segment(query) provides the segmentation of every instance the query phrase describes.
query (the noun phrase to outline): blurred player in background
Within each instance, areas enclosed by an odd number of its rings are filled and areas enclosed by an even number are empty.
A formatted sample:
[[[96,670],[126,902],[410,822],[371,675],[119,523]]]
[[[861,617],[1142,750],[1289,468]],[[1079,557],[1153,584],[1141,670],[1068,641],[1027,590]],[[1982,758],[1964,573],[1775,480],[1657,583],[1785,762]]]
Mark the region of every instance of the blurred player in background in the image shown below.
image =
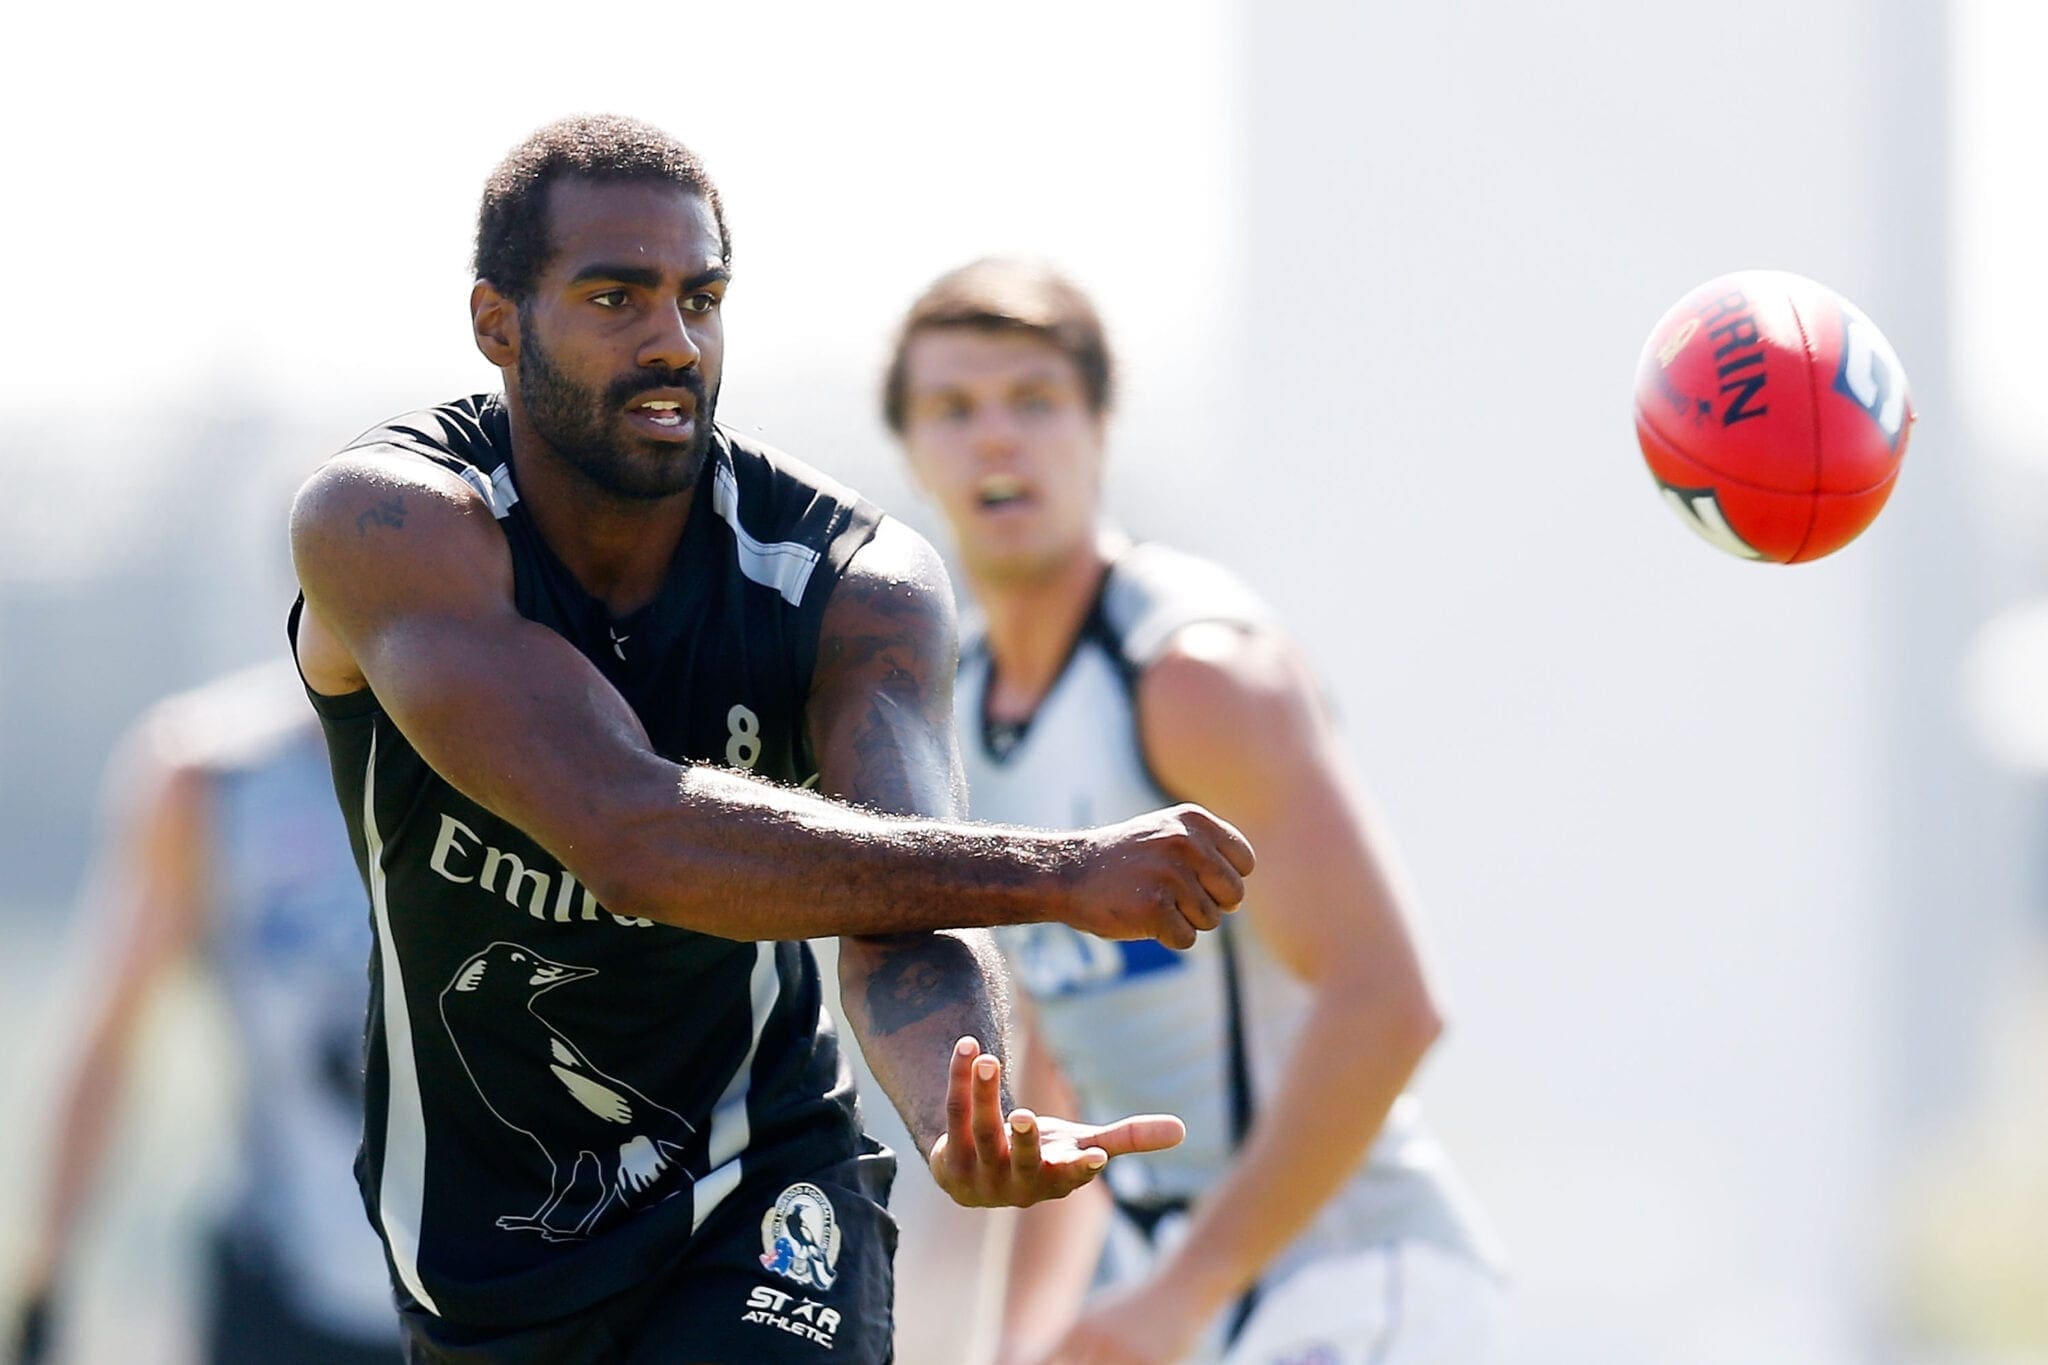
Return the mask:
[[[213,1362],[378,1365],[399,1360],[397,1324],[380,1247],[365,1221],[351,1169],[362,1122],[362,1026],[367,996],[368,908],[332,791],[321,731],[289,662],[231,676],[159,704],[129,736],[109,768],[109,827],[88,894],[113,923],[78,1056],[64,1089],[13,1349],[22,1362],[53,1352],[62,1334],[61,1289],[75,1226],[99,1171],[148,1000],[175,966],[197,957],[210,968],[226,998],[243,1055],[240,1141],[232,1161],[240,1189],[213,1237],[212,1291],[202,1358]]]
[[[1481,1361],[1496,1358],[1500,1291],[1489,1245],[1404,1089],[1442,1027],[1407,927],[1409,896],[1299,651],[1248,591],[1220,567],[1160,545],[1133,543],[1105,523],[1101,502],[1113,363],[1095,309],[1069,281],[1035,263],[986,259],[939,278],[908,312],[885,382],[884,407],[918,481],[949,520],[981,618],[964,648],[955,702],[974,818],[1054,828],[1094,823],[1176,800],[1201,801],[1238,825],[1261,851],[1260,885],[1241,914],[1185,952],[1150,943],[1111,943],[1058,924],[997,931],[1030,998],[1019,1103],[1086,1115],[1159,1108],[1187,1116],[1188,1141],[1069,1200],[1018,1214],[1003,1324],[1004,1361],[1169,1361],[1224,1354],[1235,1361]],[[1114,1285],[1083,1304],[1100,1264]]]
[[[848,1018],[937,1181],[963,1205],[1025,1204],[1070,1193],[1119,1155],[1178,1142],[1179,1121],[1150,1115],[1098,1128],[1038,1114],[1013,1127],[1003,1091],[1008,980],[986,936],[953,927],[1069,918],[1098,932],[1192,942],[1239,901],[1252,854],[1231,829],[1190,807],[1072,834],[967,826],[950,697],[958,642],[944,566],[926,541],[824,474],[715,423],[732,257],[721,199],[695,155],[662,131],[633,120],[600,116],[551,123],[515,148],[485,184],[470,300],[475,341],[506,387],[414,413],[372,431],[320,468],[295,502],[291,537],[303,592],[292,634],[371,899],[375,929],[363,1183],[397,1280],[409,1356],[562,1361],[887,1360],[895,1231],[883,1206],[894,1162],[864,1135],[804,937],[836,935]]]

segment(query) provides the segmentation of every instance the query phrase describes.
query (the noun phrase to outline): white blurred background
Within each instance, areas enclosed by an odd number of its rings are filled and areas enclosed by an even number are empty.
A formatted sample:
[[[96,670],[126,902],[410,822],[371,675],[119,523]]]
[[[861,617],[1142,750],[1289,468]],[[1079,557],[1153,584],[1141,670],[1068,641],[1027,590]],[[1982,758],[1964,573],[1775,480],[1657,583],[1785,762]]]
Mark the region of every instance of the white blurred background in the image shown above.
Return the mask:
[[[1521,1361],[1997,1365],[2048,1360],[2048,809],[2033,771],[2048,763],[2048,625],[2015,611],[2048,586],[2048,333],[2044,333],[2048,15],[2029,0],[1728,0],[1709,9],[1596,0],[1428,5],[1054,2],[998,8],[951,4],[268,8],[43,6],[7,21],[0,101],[11,187],[0,223],[10,325],[0,330],[0,995],[0,1197],[24,1205],[52,1073],[91,970],[92,908],[74,905],[107,746],[150,698],[283,648],[283,499],[314,461],[381,417],[495,383],[468,340],[466,255],[480,181],[513,141],[558,114],[609,109],[652,119],[697,147],[724,191],[737,252],[722,417],[838,474],[927,531],[875,411],[876,376],[897,316],[931,275],[990,250],[1049,255],[1098,296],[1129,376],[1113,442],[1116,504],[1133,530],[1220,556],[1272,597],[1315,655],[1421,886],[1454,1024],[1423,1085],[1437,1124],[1514,1254]],[[1922,418],[1892,507],[1858,544],[1817,566],[1760,568],[1712,553],[1663,511],[1630,436],[1629,387],[1640,339],[1668,304],[1707,276],[1756,265],[1808,273],[1860,301],[1905,360]],[[190,1213],[218,1183],[218,1022],[186,997],[165,1009],[115,1187],[97,1208],[83,1359],[175,1360]],[[0,1269],[18,1249],[18,1224],[0,1219]]]

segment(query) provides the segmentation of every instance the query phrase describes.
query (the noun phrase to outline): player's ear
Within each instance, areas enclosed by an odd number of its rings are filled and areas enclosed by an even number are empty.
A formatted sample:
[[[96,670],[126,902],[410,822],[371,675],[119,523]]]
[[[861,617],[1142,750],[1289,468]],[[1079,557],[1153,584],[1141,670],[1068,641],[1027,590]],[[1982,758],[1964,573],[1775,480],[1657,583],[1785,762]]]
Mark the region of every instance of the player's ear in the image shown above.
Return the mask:
[[[490,363],[501,368],[509,368],[516,364],[519,339],[519,318],[517,305],[487,280],[480,279],[473,285],[470,302],[474,340],[479,350]]]

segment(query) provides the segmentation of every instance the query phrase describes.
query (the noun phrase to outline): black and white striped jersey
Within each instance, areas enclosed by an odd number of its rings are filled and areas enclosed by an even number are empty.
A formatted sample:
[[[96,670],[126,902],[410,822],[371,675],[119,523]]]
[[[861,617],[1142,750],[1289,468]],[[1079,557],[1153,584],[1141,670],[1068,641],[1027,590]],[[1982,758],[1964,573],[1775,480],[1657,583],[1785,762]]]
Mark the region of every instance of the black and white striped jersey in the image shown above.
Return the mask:
[[[519,829],[463,796],[425,764],[369,691],[314,699],[373,914],[365,1134],[357,1172],[401,1296],[452,1320],[515,1326],[559,1318],[676,1262],[711,1212],[738,1189],[783,1184],[856,1152],[858,1118],[808,948],[795,942],[736,942],[611,913],[568,869]],[[718,429],[669,578],[654,603],[620,620],[588,595],[548,547],[521,501],[503,400],[493,395],[456,401],[392,421],[349,446],[413,452],[462,476],[492,508],[512,550],[517,610],[573,642],[630,702],[659,753],[674,760],[722,763],[795,785],[815,776],[803,721],[824,605],[849,559],[873,534],[881,513],[852,492],[783,454]],[[505,735],[509,750],[546,736]]]

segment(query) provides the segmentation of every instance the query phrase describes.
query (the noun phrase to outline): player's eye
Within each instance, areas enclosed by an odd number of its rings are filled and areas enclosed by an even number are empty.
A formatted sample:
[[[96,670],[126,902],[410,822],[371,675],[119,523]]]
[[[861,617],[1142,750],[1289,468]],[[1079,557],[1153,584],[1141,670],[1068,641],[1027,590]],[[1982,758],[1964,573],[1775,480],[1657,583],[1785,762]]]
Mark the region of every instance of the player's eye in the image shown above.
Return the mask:
[[[623,307],[627,300],[627,292],[623,289],[611,289],[591,296],[590,302],[600,307],[610,309]]]
[[[681,305],[684,311],[700,314],[707,314],[716,310],[720,303],[719,296],[705,291],[685,297]]]
[[[1015,405],[1019,412],[1028,415],[1043,415],[1051,411],[1054,406],[1051,396],[1042,390],[1028,390],[1017,398]]]

